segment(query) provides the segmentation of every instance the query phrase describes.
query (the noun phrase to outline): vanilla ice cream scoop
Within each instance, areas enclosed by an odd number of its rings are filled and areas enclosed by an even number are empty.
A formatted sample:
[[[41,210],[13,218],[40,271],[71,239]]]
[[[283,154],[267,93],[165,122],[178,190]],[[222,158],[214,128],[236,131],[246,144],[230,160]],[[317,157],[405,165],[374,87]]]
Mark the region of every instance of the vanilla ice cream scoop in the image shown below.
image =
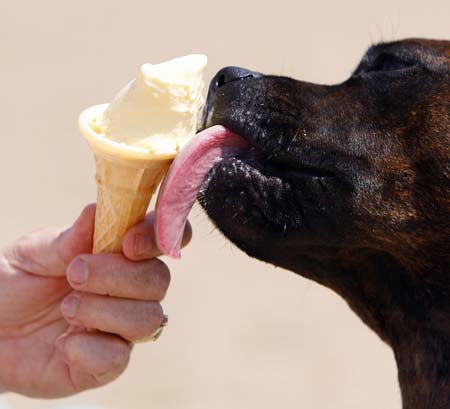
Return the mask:
[[[156,65],[145,64],[140,68],[138,76],[121,90],[110,104],[96,105],[85,110],[80,115],[79,124],[82,135],[86,138],[95,157],[96,165],[97,200],[93,252],[120,253],[126,232],[134,225],[144,219],[151,197],[180,149],[196,132],[197,118],[204,101],[202,96],[203,82],[202,75],[207,62],[206,55],[189,55]]]
[[[207,56],[199,54],[192,54],[159,64],[146,64],[142,65],[136,78],[126,85],[115,97],[109,105],[104,105],[90,119],[90,124],[95,132],[114,142],[146,151],[149,157],[156,156],[174,157],[189,138],[196,134],[197,117],[204,102],[203,95],[203,72],[207,63]]]

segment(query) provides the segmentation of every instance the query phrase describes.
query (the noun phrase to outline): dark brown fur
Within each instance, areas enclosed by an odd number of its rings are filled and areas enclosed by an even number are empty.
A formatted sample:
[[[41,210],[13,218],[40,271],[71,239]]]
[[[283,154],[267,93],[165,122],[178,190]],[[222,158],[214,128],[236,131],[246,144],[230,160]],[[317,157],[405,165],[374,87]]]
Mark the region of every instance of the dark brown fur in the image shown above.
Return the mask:
[[[242,136],[255,147],[258,153],[225,160],[216,165],[207,177],[199,197],[201,203],[221,231],[249,255],[291,270],[331,288],[343,297],[366,324],[393,348],[398,366],[404,409],[434,409],[450,407],[450,42],[411,39],[374,46],[369,50],[352,76],[342,84],[327,86],[306,83],[283,77],[265,76],[247,71],[226,70],[218,73],[211,86],[205,120],[206,125],[222,124]]]

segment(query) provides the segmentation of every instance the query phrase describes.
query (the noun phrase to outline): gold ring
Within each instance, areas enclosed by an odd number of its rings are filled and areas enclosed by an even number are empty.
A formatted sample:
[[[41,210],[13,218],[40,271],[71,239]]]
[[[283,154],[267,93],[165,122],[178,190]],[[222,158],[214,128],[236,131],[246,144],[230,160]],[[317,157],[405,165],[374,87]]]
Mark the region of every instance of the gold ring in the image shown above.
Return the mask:
[[[159,327],[158,328],[151,336],[134,341],[134,343],[138,343],[153,342],[157,341],[159,337],[160,337],[162,333],[164,328],[168,325],[168,317],[165,313],[163,316],[163,320]]]

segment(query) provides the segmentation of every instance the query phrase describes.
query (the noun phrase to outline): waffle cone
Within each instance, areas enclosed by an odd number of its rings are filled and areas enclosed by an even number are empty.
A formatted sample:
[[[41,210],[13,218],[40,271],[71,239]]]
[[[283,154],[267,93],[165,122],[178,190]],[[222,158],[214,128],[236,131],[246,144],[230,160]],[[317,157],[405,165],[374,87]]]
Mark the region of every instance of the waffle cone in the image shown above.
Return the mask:
[[[93,253],[120,253],[122,249],[122,242],[126,233],[130,228],[144,219],[151,198],[161,180],[169,168],[174,155],[153,154],[144,149],[130,146],[111,141],[97,131],[92,120],[106,109],[107,103],[89,108],[80,115],[79,123],[82,134],[86,138],[95,157],[96,167],[97,201],[93,249]]]
[[[120,253],[122,248],[122,242],[126,233],[130,228],[144,219],[151,198],[162,178],[168,169],[170,161],[155,160],[146,162],[117,160],[117,158],[109,157],[95,152],[96,167],[97,201],[93,253]]]

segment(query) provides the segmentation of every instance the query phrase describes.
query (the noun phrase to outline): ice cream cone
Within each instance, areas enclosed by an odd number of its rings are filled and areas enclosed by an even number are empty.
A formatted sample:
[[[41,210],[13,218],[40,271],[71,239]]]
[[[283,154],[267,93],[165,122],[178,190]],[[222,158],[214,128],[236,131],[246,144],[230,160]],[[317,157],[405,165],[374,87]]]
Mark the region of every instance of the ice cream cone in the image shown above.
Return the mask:
[[[93,253],[121,253],[123,237],[131,227],[144,219],[151,198],[162,178],[169,168],[172,158],[161,155],[150,155],[145,150],[117,143],[109,140],[96,131],[94,120],[106,105],[100,105],[88,109],[81,114],[79,123],[82,134],[87,139],[95,157],[96,167],[97,197],[97,203],[93,249]]]
[[[170,165],[170,161],[149,161],[145,163],[118,161],[114,158],[105,156],[100,152],[95,152],[96,166],[97,200],[93,253],[120,253],[124,236],[130,227],[143,220],[152,196],[162,178]]]

